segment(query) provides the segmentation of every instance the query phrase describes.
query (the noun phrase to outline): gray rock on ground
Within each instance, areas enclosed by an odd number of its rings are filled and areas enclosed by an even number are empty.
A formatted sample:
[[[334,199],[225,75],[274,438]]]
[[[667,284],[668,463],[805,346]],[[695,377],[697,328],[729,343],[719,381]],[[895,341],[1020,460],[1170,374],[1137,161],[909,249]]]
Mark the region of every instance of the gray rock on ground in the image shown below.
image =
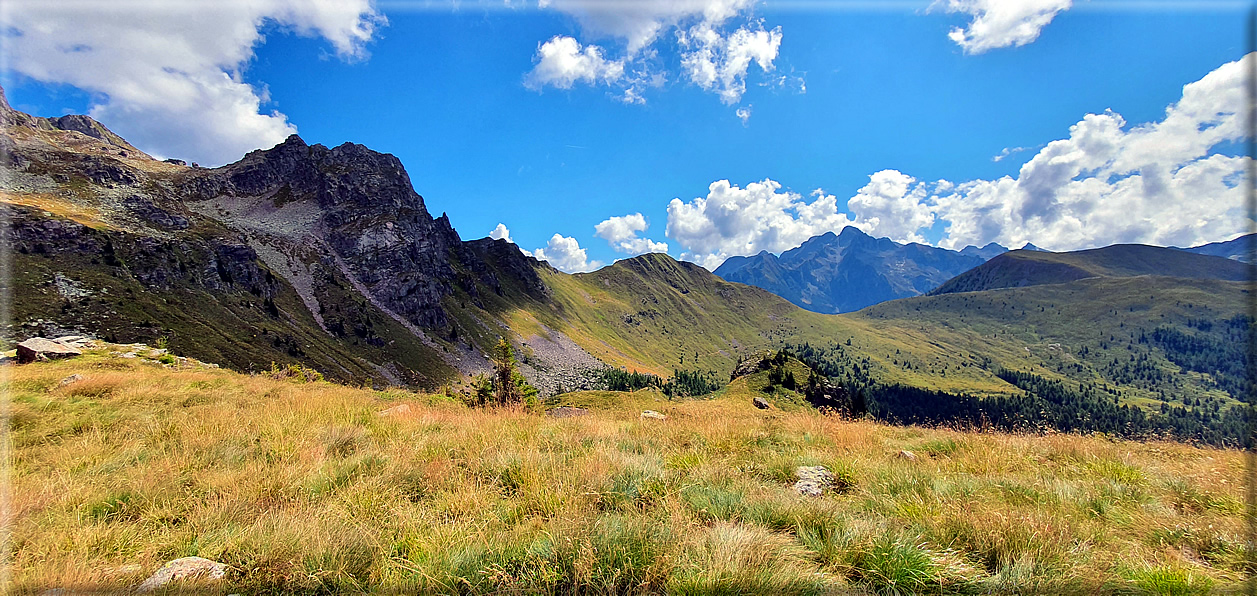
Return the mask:
[[[225,579],[228,565],[203,558],[193,556],[173,560],[167,563],[136,588],[137,593],[145,593],[160,589],[173,582],[192,579],[217,582]]]
[[[569,406],[561,406],[547,410],[546,414],[551,417],[556,418],[566,418],[583,416],[588,414],[588,409]]]
[[[76,335],[70,335],[55,338],[53,341],[73,348],[82,349],[90,347],[96,342],[89,337]]]
[[[400,404],[378,412],[377,414],[382,417],[386,417],[402,415],[411,413],[412,408],[407,404]]]
[[[793,487],[801,495],[812,497],[818,497],[823,495],[824,491],[832,486],[835,478],[829,470],[823,466],[798,466],[795,472],[797,480]]]
[[[640,418],[645,419],[666,420],[667,416],[661,413],[651,410],[646,410],[641,413]]]
[[[83,380],[85,378],[80,374],[76,373],[62,379],[59,383],[60,386],[63,387]]]
[[[763,398],[758,396],[753,398],[753,403],[757,409],[770,409],[770,404]]]
[[[22,364],[33,362],[42,359],[50,359],[67,358],[83,354],[79,349],[41,337],[35,337],[22,342],[17,345],[17,352],[18,362]]]

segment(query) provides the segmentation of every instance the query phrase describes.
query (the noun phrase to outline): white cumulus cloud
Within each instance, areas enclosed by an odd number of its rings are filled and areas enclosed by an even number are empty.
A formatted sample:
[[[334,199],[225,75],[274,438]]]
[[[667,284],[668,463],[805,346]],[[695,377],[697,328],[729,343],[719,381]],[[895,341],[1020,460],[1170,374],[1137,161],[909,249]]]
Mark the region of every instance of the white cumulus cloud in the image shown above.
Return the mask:
[[[510,243],[514,243],[510,236],[510,230],[502,223],[500,223],[490,232],[489,237],[493,239],[503,239]]]
[[[993,49],[1025,45],[1037,40],[1041,30],[1051,22],[1057,14],[1072,7],[1072,0],[946,0],[945,4],[939,1],[935,6],[942,4],[947,12],[968,14],[973,17],[968,26],[953,28],[947,36],[969,54],[979,54]]]
[[[536,90],[548,85],[563,89],[569,89],[578,81],[592,84],[616,82],[624,75],[624,61],[609,61],[603,58],[603,49],[595,45],[582,46],[576,39],[568,36],[556,36],[539,46],[537,53],[537,64],[526,80],[526,85]]]
[[[534,60],[536,66],[524,79],[529,88],[540,90],[548,85],[567,89],[577,83],[593,85],[605,84],[616,88],[620,99],[628,103],[644,103],[646,89],[660,87],[670,77],[666,68],[662,69],[656,44],[666,32],[675,31],[681,62],[681,77],[703,89],[719,95],[724,103],[731,105],[738,102],[745,92],[746,80],[752,63],[765,73],[773,71],[782,39],[781,27],[765,30],[761,22],[750,20],[749,13],[758,0],[541,0],[539,7],[567,13],[580,23],[583,35],[596,40],[614,40],[620,52],[617,58],[607,58],[606,46],[582,42],[570,36],[557,36],[540,45]],[[748,20],[738,26],[729,25],[729,21],[745,13]],[[801,90],[803,79],[796,77]]]
[[[639,237],[639,233],[644,232],[648,229],[649,225],[644,216],[640,213],[611,217],[595,226],[595,236],[605,239],[613,249],[619,252],[635,255],[658,252],[667,253],[668,245],[662,242],[656,242],[648,238]]]
[[[604,264],[598,260],[590,261],[587,257],[586,250],[580,247],[578,241],[571,237],[564,237],[556,232],[549,241],[546,247],[537,248],[530,254],[539,260],[547,261],[552,265],[562,271],[569,273],[578,273],[591,271],[600,267]]]
[[[1011,156],[1031,149],[1030,147],[1004,147],[1000,153],[992,157],[992,162],[999,162]]]
[[[634,55],[653,44],[663,32],[687,20],[699,19],[705,22],[719,24],[752,7],[759,0],[633,0],[629,1],[587,0],[540,0],[539,6],[560,11],[573,16],[591,35],[615,37],[624,40],[627,54]]]
[[[275,145],[297,129],[278,111],[264,111],[266,92],[243,81],[241,73],[263,39],[262,28],[271,23],[295,34],[325,38],[343,60],[365,59],[365,47],[385,20],[367,0],[260,0],[248,2],[205,2],[198,0],[132,0],[125,2],[78,2],[47,0],[40,2],[11,2],[5,8],[7,30],[1,36],[8,69],[41,82],[67,84],[95,94],[97,102],[88,112],[140,148],[160,156],[174,156],[215,165],[236,160],[249,150]]]
[[[682,66],[688,79],[702,89],[717,93],[723,103],[730,105],[737,103],[745,92],[745,77],[753,61],[764,73],[772,72],[782,39],[781,27],[777,27],[769,31],[759,28],[742,27],[727,35],[723,35],[709,23],[704,22],[678,34],[678,43],[685,49],[682,55]]]
[[[931,227],[935,220],[934,208],[930,201],[928,185],[896,170],[883,170],[870,176],[870,182],[859,190],[855,196],[848,200],[847,207],[856,217],[856,226],[867,233],[901,242],[927,242],[918,232],[922,229]]]

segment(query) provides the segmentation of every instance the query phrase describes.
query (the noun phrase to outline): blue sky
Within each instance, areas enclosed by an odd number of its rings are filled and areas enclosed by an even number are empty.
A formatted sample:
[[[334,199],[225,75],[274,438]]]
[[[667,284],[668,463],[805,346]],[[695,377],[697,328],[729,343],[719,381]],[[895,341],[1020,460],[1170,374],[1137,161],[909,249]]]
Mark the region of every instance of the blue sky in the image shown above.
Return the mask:
[[[1020,13],[984,0],[893,4],[879,9],[850,2],[789,3],[745,0],[688,0],[690,8],[598,5],[596,0],[558,0],[544,4],[365,2],[352,11],[327,9],[312,0],[308,14],[210,14],[199,31],[165,33],[148,48],[127,47],[116,30],[163,26],[160,10],[134,2],[90,22],[99,36],[88,38],[62,15],[21,6],[10,12],[3,83],[13,106],[35,114],[90,113],[146,151],[217,165],[281,139],[294,128],[308,143],[354,142],[399,156],[434,216],[446,211],[464,239],[483,237],[503,223],[513,242],[569,271],[584,270],[647,250],[660,250],[713,267],[729,255],[789,249],[814,234],[852,224],[878,236],[957,248],[994,241],[1067,250],[1123,242],[1188,245],[1231,238],[1248,230],[1237,177],[1247,160],[1239,155],[1237,64],[1245,56],[1244,3],[1026,2]],[[596,60],[590,65],[547,71],[543,45],[559,39]],[[126,68],[102,76],[100,67],[147,51],[173,63],[160,72]],[[713,67],[734,72],[733,86],[704,82],[689,67],[706,47]],[[740,32],[779,44],[753,47],[739,87],[734,46]],[[161,104],[121,86],[162,89],[171,70],[182,74],[180,91]],[[100,55],[95,67],[90,56],[42,57],[76,44]],[[1016,38],[1011,27],[1028,23],[1036,35]],[[1167,118],[1167,107],[1183,102],[1177,118],[1189,124]],[[653,36],[634,32],[643,23],[656,26]],[[1205,79],[1188,98],[1183,87]],[[963,44],[949,31],[972,34]],[[215,25],[236,35],[213,35]],[[715,43],[693,41],[706,32]]]

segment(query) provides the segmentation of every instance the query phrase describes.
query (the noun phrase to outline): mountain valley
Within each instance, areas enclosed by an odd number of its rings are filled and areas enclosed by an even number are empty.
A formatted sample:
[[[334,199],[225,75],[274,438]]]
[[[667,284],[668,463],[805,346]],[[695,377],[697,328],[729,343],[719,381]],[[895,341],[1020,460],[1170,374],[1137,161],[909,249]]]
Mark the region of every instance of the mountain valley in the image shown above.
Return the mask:
[[[1231,365],[1233,355],[1201,359],[1199,351],[1234,344],[1234,334],[1246,332],[1247,265],[1233,260],[1172,249],[1132,245],[1069,253],[970,247],[958,252],[870,237],[853,228],[815,238],[785,254],[731,259],[713,273],[662,254],[636,256],[587,274],[565,274],[501,239],[462,240],[445,215],[433,219],[397,158],[348,143],[331,149],[292,137],[272,149],[253,151],[237,162],[213,170],[152,159],[88,118],[34,118],[3,105],[5,170],[0,198],[10,223],[15,295],[10,341],[36,335],[81,334],[118,342],[162,343],[177,353],[247,372],[300,362],[344,383],[440,389],[490,369],[489,350],[502,337],[512,344],[525,377],[546,397],[577,389],[597,389],[600,369],[612,368],[666,377],[685,370],[721,379],[750,354],[767,349],[822,350],[834,376],[875,393],[878,386],[933,392],[935,401],[1023,397],[1028,391],[1011,372],[1064,383],[1104,408],[1135,407],[1149,416],[1151,428],[1189,438],[1229,415],[1249,385]],[[796,301],[719,277],[752,276]],[[952,424],[972,416],[940,409],[921,421]],[[838,316],[796,307],[810,299],[832,310],[863,309]],[[886,420],[907,419],[895,409],[871,409]],[[1211,442],[1236,441],[1233,426],[1223,435],[1209,434]],[[812,271],[807,292],[797,291],[804,270]]]

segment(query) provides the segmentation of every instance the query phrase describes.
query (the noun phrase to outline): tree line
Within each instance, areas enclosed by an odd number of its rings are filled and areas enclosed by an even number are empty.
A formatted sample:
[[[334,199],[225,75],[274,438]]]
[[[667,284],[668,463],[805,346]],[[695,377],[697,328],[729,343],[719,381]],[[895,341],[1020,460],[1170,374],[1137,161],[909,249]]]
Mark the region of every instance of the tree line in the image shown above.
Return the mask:
[[[1235,406],[1220,412],[1163,405],[1161,412],[1148,412],[1136,406],[1120,404],[1100,387],[1083,383],[1076,386],[1028,372],[1000,368],[994,371],[997,376],[1020,389],[1023,393],[1004,396],[980,396],[881,382],[874,378],[867,358],[853,358],[837,343],[821,347],[806,344],[789,347],[790,352],[835,385],[842,387],[836,409],[857,417],[867,415],[882,421],[905,424],[938,425],[1020,431],[1098,432],[1133,438],[1167,438],[1230,446],[1249,446],[1249,407]]]
[[[630,392],[650,387],[657,389],[670,398],[696,397],[709,394],[724,386],[718,381],[714,372],[695,370],[676,370],[667,381],[656,375],[612,368],[604,368],[597,374],[605,390]]]

